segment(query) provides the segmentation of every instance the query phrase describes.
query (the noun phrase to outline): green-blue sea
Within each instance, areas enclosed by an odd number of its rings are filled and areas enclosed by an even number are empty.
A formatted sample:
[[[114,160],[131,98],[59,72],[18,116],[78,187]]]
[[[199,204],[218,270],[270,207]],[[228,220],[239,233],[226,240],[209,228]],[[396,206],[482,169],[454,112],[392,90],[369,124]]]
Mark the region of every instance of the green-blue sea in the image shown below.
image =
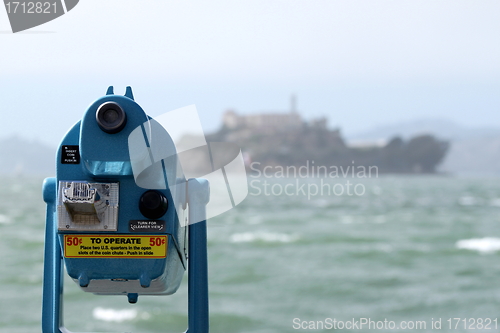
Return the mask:
[[[432,176],[380,176],[379,178],[351,180],[355,184],[362,184],[364,191],[361,195],[323,193],[309,196],[293,191],[297,179],[256,179],[246,200],[234,209],[210,220],[208,224],[210,302],[211,332],[231,333],[330,332],[328,323],[352,323],[364,318],[373,322],[394,322],[395,327],[336,328],[340,332],[407,332],[398,325],[402,323],[423,322],[427,325],[411,331],[426,332],[500,332],[500,179]],[[41,305],[45,209],[41,194],[42,178],[18,177],[0,177],[0,332],[13,333],[41,332]],[[140,297],[137,304],[132,305],[122,296],[97,296],[83,292],[68,279],[65,283],[64,298],[65,326],[74,332],[184,332],[187,325],[187,287],[185,279],[177,294],[165,297]],[[300,179],[301,184],[333,184],[347,180],[329,179]],[[274,186],[274,193],[255,190],[265,181]],[[291,195],[279,192],[279,188],[288,184]]]

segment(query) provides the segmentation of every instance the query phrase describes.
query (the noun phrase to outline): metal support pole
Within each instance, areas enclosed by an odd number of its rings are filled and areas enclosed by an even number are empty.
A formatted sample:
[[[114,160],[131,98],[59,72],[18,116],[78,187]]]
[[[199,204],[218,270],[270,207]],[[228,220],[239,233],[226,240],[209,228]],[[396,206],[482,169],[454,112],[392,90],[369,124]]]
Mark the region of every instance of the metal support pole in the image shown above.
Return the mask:
[[[43,189],[43,196],[44,200],[47,204],[46,213],[46,227],[45,236],[44,259],[43,293],[42,304],[42,333],[64,333],[68,331],[63,327],[62,304],[63,291],[62,260],[61,253],[54,220],[56,209],[55,205],[56,197],[56,178],[48,178],[44,180]]]
[[[188,185],[189,229],[188,290],[188,328],[187,333],[209,333],[209,312],[208,287],[207,237],[206,214],[206,205],[209,200],[209,184],[207,180],[203,179],[188,179]]]

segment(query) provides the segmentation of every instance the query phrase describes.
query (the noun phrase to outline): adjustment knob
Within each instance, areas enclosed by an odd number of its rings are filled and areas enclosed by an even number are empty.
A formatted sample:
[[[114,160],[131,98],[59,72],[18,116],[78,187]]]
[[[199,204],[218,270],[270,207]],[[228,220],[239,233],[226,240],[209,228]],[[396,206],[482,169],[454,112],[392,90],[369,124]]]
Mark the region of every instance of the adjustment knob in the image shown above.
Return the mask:
[[[139,209],[142,215],[150,219],[156,219],[162,217],[166,213],[168,206],[168,201],[165,195],[159,191],[153,190],[149,190],[142,194],[139,203]]]

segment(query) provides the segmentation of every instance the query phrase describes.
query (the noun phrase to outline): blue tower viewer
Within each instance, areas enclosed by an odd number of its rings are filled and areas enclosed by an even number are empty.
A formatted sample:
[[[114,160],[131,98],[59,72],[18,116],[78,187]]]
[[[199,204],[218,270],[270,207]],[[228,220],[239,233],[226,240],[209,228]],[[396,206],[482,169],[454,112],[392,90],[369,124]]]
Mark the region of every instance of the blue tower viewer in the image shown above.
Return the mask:
[[[196,178],[186,179],[179,164],[174,144],[168,133],[143,111],[133,98],[132,90],[128,86],[125,96],[115,95],[111,86],[106,95],[92,104],[79,122],[70,129],[62,141],[57,154],[56,178],[46,178],[43,185],[43,198],[47,204],[42,313],[42,329],[43,333],[68,332],[63,323],[63,261],[68,274],[83,291],[101,295],[125,295],[130,303],[137,303],[139,295],[167,295],[175,293],[181,282],[184,271],[188,270],[188,333],[203,333],[209,331],[206,220],[206,206],[209,200],[209,183],[204,179]],[[155,163],[147,163],[152,151],[159,149],[165,157]]]

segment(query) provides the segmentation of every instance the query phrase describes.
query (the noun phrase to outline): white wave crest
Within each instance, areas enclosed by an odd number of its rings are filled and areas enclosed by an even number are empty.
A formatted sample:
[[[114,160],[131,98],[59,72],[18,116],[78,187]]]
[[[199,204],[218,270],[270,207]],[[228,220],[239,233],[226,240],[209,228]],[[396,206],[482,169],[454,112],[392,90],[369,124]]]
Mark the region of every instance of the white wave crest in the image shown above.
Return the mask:
[[[0,214],[0,224],[7,224],[11,223],[11,221],[8,216]]]
[[[477,198],[470,196],[463,196],[459,198],[459,204],[462,206],[475,206],[480,204],[480,200]]]
[[[122,322],[128,320],[134,320],[137,316],[137,310],[133,309],[124,309],[120,310],[97,307],[93,311],[93,317],[96,319],[109,322]]]
[[[484,254],[493,253],[500,250],[500,238],[488,237],[483,238],[469,239],[464,240],[460,240],[456,242],[456,247],[460,249],[464,249],[477,251]]]
[[[232,243],[251,242],[259,241],[268,242],[278,242],[287,243],[292,242],[298,239],[299,237],[295,235],[291,235],[279,233],[273,233],[261,231],[257,231],[259,232],[254,232],[238,233],[231,235],[230,239]]]

